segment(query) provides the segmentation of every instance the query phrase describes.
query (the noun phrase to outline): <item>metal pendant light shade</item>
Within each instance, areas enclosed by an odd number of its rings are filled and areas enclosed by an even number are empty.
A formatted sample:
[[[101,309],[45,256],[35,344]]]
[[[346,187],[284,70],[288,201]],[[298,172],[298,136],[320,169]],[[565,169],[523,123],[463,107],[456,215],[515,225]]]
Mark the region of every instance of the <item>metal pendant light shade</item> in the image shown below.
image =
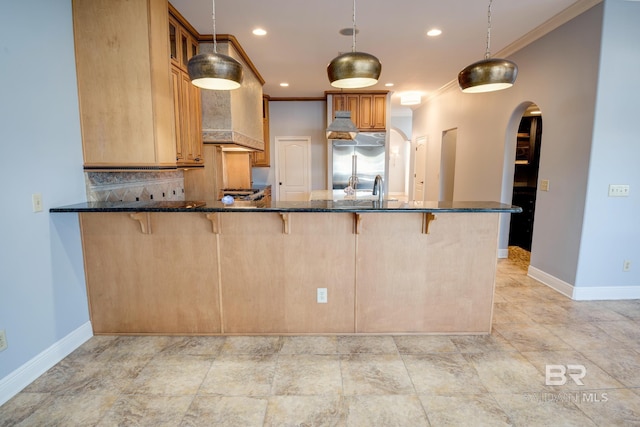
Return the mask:
[[[327,139],[334,140],[353,140],[359,132],[357,128],[350,118],[351,116],[351,111],[336,111],[335,115],[336,115],[335,119],[327,129],[326,134]]]
[[[243,71],[242,66],[238,61],[231,57],[217,52],[217,44],[215,20],[215,0],[212,0],[213,45],[213,53],[202,53],[194,56],[189,59],[187,66],[188,73],[192,83],[196,86],[204,89],[215,90],[230,90],[240,88],[243,78]]]
[[[223,54],[215,53],[202,53],[192,57],[189,61],[187,66],[190,79],[194,85],[204,89],[219,90],[230,90],[239,88],[243,79],[243,72],[242,65],[232,57]]]
[[[339,88],[357,88],[370,86],[376,84],[381,72],[381,64],[377,58],[370,54],[362,52],[349,52],[338,56],[331,61],[327,68],[328,77],[332,86]]]
[[[509,88],[514,85],[518,71],[517,65],[513,62],[505,59],[490,58],[490,51],[491,19],[491,10],[492,0],[489,0],[487,19],[488,22],[485,55],[484,59],[473,63],[464,68],[458,75],[458,81],[460,89],[466,93],[477,93],[495,91]]]
[[[352,51],[347,53],[343,53],[332,60],[327,67],[327,72],[330,83],[333,87],[349,89],[367,87],[376,84],[381,73],[381,64],[377,57],[370,54],[356,51],[356,32],[355,9],[356,5],[354,0],[353,2],[352,29],[351,33],[352,37]]]
[[[458,75],[458,80],[459,86],[464,93],[477,93],[495,91],[510,88],[515,82],[518,70],[515,63],[506,59],[489,58],[473,63],[463,69]]]

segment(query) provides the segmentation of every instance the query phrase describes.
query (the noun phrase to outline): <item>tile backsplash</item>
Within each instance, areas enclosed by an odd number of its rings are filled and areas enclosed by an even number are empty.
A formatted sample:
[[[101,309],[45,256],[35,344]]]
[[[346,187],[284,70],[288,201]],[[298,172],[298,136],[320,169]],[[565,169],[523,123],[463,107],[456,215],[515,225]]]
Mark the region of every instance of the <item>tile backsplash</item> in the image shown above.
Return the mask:
[[[85,172],[86,191],[88,201],[122,201],[175,200],[179,201],[184,200],[184,178],[182,170],[147,172]]]

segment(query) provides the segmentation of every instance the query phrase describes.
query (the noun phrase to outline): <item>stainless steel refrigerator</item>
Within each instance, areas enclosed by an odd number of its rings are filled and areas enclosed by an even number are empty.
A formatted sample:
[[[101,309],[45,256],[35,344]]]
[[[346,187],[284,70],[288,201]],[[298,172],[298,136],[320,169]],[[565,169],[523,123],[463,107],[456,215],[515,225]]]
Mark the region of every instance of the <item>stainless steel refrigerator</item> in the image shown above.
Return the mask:
[[[384,179],[385,175],[385,144],[386,132],[367,133],[362,132],[357,135],[355,140],[351,141],[347,140],[333,140],[332,145],[333,158],[332,163],[333,167],[332,171],[332,189],[343,189],[350,184],[350,179],[353,175],[357,176],[357,190],[365,190],[372,191],[373,187],[373,183],[376,175],[381,175]]]

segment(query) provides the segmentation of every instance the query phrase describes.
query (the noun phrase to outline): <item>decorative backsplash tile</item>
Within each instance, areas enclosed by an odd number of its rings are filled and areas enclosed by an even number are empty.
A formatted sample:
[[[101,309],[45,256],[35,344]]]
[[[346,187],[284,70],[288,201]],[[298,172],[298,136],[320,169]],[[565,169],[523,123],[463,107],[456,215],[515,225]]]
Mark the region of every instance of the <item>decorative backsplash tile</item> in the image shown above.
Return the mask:
[[[85,172],[86,189],[88,201],[136,201],[159,200],[180,201],[184,200],[184,180],[183,171],[146,172]]]

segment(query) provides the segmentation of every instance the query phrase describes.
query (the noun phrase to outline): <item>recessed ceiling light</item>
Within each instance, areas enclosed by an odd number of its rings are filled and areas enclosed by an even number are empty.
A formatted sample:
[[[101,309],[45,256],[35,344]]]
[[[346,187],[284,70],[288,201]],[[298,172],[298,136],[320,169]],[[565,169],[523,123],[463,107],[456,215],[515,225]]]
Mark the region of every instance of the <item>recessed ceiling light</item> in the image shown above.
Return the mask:
[[[284,82],[280,83],[280,86],[283,87],[288,87],[289,85],[288,83]]]
[[[438,36],[442,34],[442,32],[440,29],[434,28],[430,30],[427,33],[428,36],[433,37]]]
[[[263,36],[267,34],[267,31],[261,28],[257,28],[253,30],[252,33],[257,36]]]
[[[390,87],[394,86],[394,83],[386,83],[385,85],[386,87]]]

